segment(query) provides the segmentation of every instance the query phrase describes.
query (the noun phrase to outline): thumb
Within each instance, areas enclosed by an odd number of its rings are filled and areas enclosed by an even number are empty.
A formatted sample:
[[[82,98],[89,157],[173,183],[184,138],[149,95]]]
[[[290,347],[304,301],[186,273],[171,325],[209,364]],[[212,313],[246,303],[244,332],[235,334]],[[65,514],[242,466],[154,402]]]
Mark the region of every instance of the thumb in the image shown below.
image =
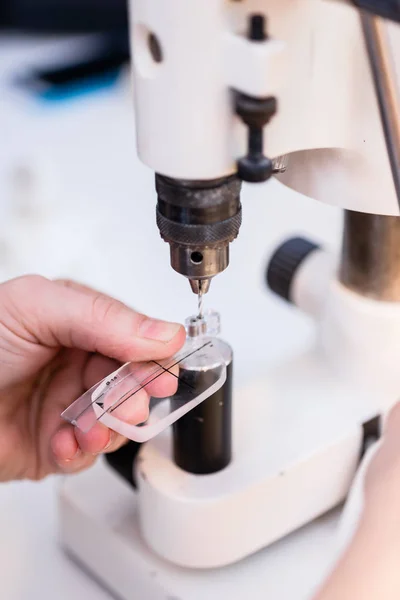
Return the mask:
[[[181,325],[152,319],[129,308],[121,302],[86,287],[75,285],[63,286],[37,275],[18,278],[2,284],[1,291],[6,307],[6,320],[12,320],[10,329],[25,340],[52,348],[62,346],[100,353],[120,361],[161,359],[173,355],[183,344],[186,335]]]

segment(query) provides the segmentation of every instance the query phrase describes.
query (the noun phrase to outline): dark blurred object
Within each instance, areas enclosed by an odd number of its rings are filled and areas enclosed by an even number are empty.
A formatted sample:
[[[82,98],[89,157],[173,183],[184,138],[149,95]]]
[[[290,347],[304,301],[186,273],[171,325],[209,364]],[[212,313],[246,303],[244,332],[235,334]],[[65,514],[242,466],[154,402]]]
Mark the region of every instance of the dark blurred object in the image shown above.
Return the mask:
[[[374,15],[398,22],[400,22],[400,0],[353,0],[353,4],[354,4],[360,9],[368,12]]]
[[[29,72],[15,78],[15,83],[19,86],[44,99],[54,101],[63,101],[107,88],[115,83],[124,67],[128,66],[130,61],[129,41],[126,32],[110,33],[90,35],[90,42],[83,53],[81,57],[48,66],[42,66],[31,67]]]
[[[81,33],[106,32],[120,30],[126,32],[128,27],[127,0],[0,0],[0,29],[16,30],[31,33]]]
[[[29,32],[56,33],[77,33],[122,30],[128,30],[128,17],[127,0],[0,0],[0,29],[11,29]],[[396,21],[400,21],[400,0],[349,0],[360,9]]]

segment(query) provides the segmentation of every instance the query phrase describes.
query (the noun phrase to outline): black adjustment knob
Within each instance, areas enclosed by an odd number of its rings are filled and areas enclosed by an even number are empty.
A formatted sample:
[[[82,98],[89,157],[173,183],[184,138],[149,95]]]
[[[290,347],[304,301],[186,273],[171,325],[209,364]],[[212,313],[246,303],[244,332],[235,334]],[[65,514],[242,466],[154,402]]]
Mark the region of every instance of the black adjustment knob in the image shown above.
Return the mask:
[[[266,20],[264,14],[252,14],[250,17],[248,24],[249,24],[248,29],[247,37],[253,41],[265,41],[268,37],[266,29]]]
[[[277,111],[277,100],[273,97],[269,97],[262,99],[255,98],[239,93],[236,96],[236,112],[248,128],[248,155],[238,160],[238,177],[244,181],[254,183],[266,181],[273,175],[273,162],[263,154],[263,129]]]
[[[267,268],[266,279],[268,287],[276,294],[287,301],[291,302],[291,289],[293,278],[297,270],[304,260],[313,252],[320,249],[320,246],[303,238],[298,237],[290,239],[281,245],[276,251],[272,257]]]
[[[142,444],[130,441],[116,451],[105,455],[105,459],[109,466],[134,488],[136,488],[136,482],[134,478],[134,463]]]
[[[253,183],[267,181],[273,174],[273,162],[263,154],[263,129],[274,115],[277,111],[277,101],[275,97],[257,98],[237,92],[235,100],[237,114],[248,128],[248,152],[246,156],[238,160],[238,176],[241,180]],[[263,15],[254,14],[250,16],[248,36],[251,41],[255,43],[261,42],[267,39],[265,19]]]

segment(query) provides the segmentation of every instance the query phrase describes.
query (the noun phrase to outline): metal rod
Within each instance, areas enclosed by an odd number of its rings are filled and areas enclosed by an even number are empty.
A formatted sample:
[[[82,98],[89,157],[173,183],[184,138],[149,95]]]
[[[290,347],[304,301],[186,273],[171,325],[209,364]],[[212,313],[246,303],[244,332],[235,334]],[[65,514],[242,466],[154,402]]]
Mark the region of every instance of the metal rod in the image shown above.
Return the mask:
[[[368,14],[361,14],[362,26],[378,102],[393,179],[399,205],[400,207],[400,105],[398,91],[396,87],[396,76],[390,50],[384,21]]]
[[[341,283],[356,293],[375,300],[390,302],[400,302],[400,217],[368,214],[349,211],[345,211],[342,256],[339,274]]]

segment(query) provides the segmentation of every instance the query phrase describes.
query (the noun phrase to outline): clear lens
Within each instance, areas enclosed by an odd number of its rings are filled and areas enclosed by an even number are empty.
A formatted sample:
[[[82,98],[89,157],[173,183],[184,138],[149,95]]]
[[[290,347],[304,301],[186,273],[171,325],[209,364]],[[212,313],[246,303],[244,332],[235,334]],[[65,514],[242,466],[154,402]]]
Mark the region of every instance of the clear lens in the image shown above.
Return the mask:
[[[189,339],[181,352],[171,359],[164,361],[152,361],[144,363],[128,363],[91,388],[62,413],[61,417],[84,432],[88,432],[98,421],[129,439],[142,442],[152,438],[214,393],[223,385],[226,379],[226,366],[210,338]],[[152,408],[149,419],[144,423],[139,423],[148,405]]]

